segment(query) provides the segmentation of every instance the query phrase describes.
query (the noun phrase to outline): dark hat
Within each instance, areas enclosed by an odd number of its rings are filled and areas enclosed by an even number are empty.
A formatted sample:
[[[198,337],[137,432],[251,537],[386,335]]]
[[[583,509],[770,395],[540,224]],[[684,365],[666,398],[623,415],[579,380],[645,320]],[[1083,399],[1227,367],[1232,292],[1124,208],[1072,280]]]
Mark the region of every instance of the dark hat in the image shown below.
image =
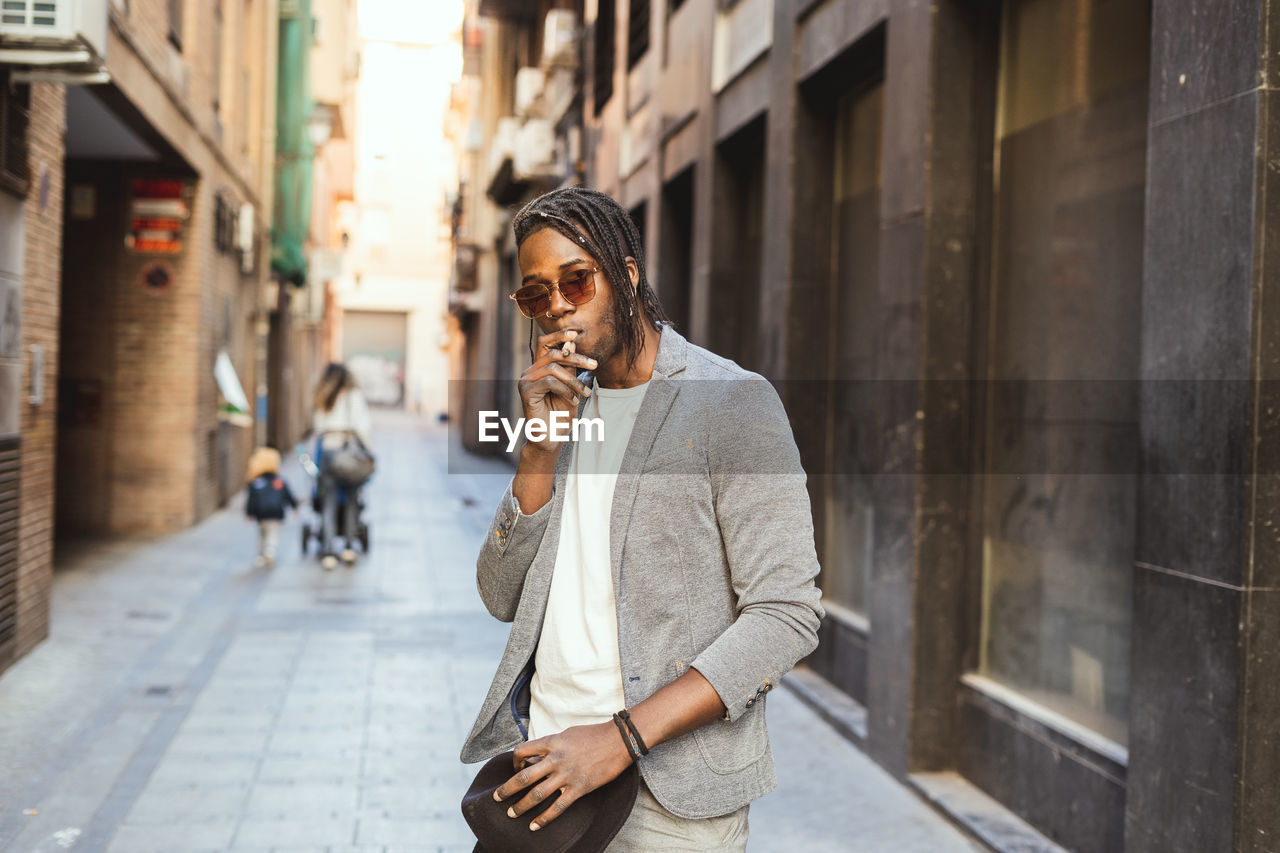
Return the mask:
[[[617,779],[579,798],[560,816],[534,833],[528,825],[557,798],[551,797],[513,820],[506,811],[538,783],[500,802],[493,800],[494,791],[510,779],[516,772],[512,752],[508,751],[489,760],[480,770],[462,800],[463,815],[478,840],[474,853],[599,853],[606,848],[629,817],[638,793],[639,774],[633,763]]]

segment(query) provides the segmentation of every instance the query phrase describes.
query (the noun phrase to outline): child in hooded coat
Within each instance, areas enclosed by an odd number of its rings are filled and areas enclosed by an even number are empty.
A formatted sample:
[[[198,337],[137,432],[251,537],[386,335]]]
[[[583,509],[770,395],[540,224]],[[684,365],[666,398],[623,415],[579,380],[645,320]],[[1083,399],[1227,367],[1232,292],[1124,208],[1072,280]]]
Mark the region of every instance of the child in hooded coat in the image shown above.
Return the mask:
[[[245,503],[245,515],[256,521],[259,529],[258,556],[254,565],[259,568],[274,564],[279,538],[279,531],[287,510],[298,505],[287,483],[279,473],[281,462],[279,452],[270,447],[262,447],[255,450],[251,456],[249,465],[247,495]]]

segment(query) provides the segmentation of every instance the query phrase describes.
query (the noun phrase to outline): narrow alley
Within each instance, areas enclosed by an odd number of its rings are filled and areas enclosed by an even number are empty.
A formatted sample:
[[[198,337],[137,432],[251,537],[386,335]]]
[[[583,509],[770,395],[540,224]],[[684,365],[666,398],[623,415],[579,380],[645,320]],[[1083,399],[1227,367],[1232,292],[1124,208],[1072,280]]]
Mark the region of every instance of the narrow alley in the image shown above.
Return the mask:
[[[0,765],[10,771],[0,778],[0,849],[35,853],[66,850],[132,853],[191,851],[471,851],[473,842],[457,806],[475,768],[460,764],[456,755],[506,640],[506,627],[485,613],[474,587],[474,556],[510,470],[500,463],[468,458],[469,474],[448,474],[445,429],[397,412],[378,419],[375,444],[384,460],[370,493],[371,555],[352,568],[323,572],[314,556],[299,554],[299,520],[287,523],[283,556],[275,569],[253,570],[254,532],[234,504],[185,532],[161,538],[84,547],[62,559],[54,590],[51,638],[0,678]],[[978,849],[816,716],[788,690],[770,696],[769,717],[781,788],[751,807],[751,850],[946,852]],[[287,471],[298,491],[307,481],[294,463]]]

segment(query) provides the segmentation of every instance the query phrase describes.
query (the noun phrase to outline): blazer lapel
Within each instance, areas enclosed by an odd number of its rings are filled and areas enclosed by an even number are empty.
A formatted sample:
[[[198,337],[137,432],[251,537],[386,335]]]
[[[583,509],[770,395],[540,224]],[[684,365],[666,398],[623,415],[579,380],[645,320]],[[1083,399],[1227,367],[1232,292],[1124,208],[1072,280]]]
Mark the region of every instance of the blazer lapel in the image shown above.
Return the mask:
[[[610,559],[615,592],[619,587],[621,574],[621,556],[644,463],[679,391],[679,382],[671,377],[685,368],[685,339],[668,326],[664,326],[653,372],[624,453],[615,485],[610,517]]]
[[[527,623],[537,628],[532,638],[535,642],[544,617],[558,549],[560,530],[568,473],[572,459],[573,444],[565,444],[561,449],[557,462],[554,480],[551,513],[543,540],[526,575],[526,594],[522,596],[521,605],[527,599],[536,618],[529,619]],[[583,412],[579,406],[578,416]]]

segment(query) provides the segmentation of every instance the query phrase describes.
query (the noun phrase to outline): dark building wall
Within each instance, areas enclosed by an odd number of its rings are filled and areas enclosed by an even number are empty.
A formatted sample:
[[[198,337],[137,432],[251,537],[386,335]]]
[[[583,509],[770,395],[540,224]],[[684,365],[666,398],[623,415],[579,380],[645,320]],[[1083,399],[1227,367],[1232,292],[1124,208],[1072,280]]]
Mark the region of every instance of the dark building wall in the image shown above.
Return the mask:
[[[1028,136],[998,140],[1003,30],[1017,2],[778,0],[771,6],[771,46],[727,74],[709,59],[738,49],[718,43],[748,3],[652,3],[648,59],[627,69],[627,2],[617,2],[610,101],[586,106],[588,179],[646,217],[650,263],[660,295],[689,299],[675,310],[692,339],[731,356],[779,383],[808,472],[824,573],[849,541],[846,520],[829,510],[844,467],[864,473],[872,546],[860,605],[832,607],[811,665],[867,707],[867,752],[900,777],[954,769],[1065,848],[1076,850],[1264,850],[1277,835],[1276,624],[1270,471],[1276,327],[1265,299],[1272,252],[1273,62],[1266,59],[1269,2],[1154,1],[1110,5],[1150,34],[1149,92],[1034,126]],[[1015,684],[990,659],[1034,651],[1044,639],[992,640],[983,614],[1011,604],[989,596],[988,505],[994,494],[989,446],[1003,424],[985,382],[1019,359],[1017,345],[1086,343],[1091,322],[1102,337],[1067,367],[1124,384],[1099,410],[1118,435],[1090,472],[1131,476],[1104,494],[1117,505],[1107,540],[1115,586],[1094,590],[1130,615],[1086,631],[1087,613],[1057,607],[1083,653],[1077,672],[1096,667],[1096,726]],[[883,86],[873,289],[851,298],[840,268],[850,239],[836,228],[853,208],[832,196],[839,118],[850,96]],[[1018,232],[1019,198],[1034,198],[1046,159],[1056,169],[1046,300],[1013,335],[1000,311],[1018,302],[1007,268],[1037,264],[998,239]],[[1117,27],[1099,25],[1086,40],[1095,83],[1116,70],[1104,54]],[[1035,132],[1050,144],[1073,134],[1095,146],[1084,158],[1034,153]],[[839,387],[851,371],[876,389],[865,404]],[[841,339],[869,315],[866,354]],[[1088,535],[1072,533],[1049,544],[1063,553],[1086,548]],[[1179,395],[1141,380],[1204,379]],[[1148,112],[1145,140],[1114,119]],[[1056,435],[1099,434],[1059,418]],[[688,244],[679,239],[689,196],[692,212]],[[1000,144],[1007,146],[1003,191],[998,183]],[[673,193],[673,181],[686,175],[693,191]],[[734,239],[759,233],[743,252]]]
[[[1274,461],[1276,444],[1275,395],[1277,325],[1269,294],[1276,284],[1275,159],[1278,145],[1273,92],[1276,60],[1268,54],[1275,3],[1155,1],[1153,22],[1142,350],[1143,377],[1150,388],[1185,379],[1184,394],[1144,393],[1142,404],[1143,487],[1139,500],[1139,532],[1134,587],[1134,639],[1131,754],[1126,825],[1127,849],[1135,851],[1269,850],[1280,836],[1280,749],[1276,721],[1280,602],[1276,594]],[[1214,33],[1215,49],[1203,49],[1207,32]]]

